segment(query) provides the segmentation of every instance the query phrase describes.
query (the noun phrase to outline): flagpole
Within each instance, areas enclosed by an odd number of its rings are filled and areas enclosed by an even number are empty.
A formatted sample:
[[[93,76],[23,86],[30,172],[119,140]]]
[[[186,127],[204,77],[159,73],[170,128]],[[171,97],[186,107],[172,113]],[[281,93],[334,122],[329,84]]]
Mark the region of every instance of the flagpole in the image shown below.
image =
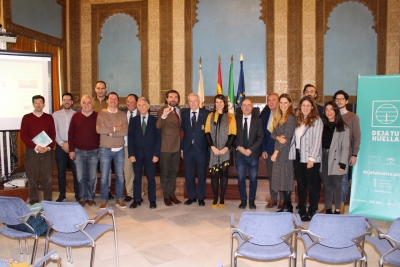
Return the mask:
[[[233,70],[233,54],[231,57],[231,61],[229,74],[229,78],[228,95],[228,111],[233,114],[234,114],[235,105],[234,104],[234,87]]]
[[[202,59],[200,56],[199,61],[199,83],[198,88],[199,102],[199,106],[201,109],[204,105],[204,86],[202,72]]]

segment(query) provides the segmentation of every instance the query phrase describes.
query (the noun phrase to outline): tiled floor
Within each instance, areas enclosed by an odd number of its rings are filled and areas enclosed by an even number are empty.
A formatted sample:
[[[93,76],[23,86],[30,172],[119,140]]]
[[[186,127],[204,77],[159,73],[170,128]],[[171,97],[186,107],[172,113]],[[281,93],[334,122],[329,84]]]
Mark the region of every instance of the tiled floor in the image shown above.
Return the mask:
[[[154,266],[161,267],[177,267],[182,266],[189,267],[214,267],[219,265],[230,266],[230,214],[235,213],[236,225],[243,210],[238,209],[239,201],[227,201],[224,209],[211,209],[211,200],[206,201],[206,207],[199,207],[197,203],[187,206],[182,204],[166,207],[160,198],[157,202],[158,208],[150,211],[148,200],[144,201],[142,206],[135,209],[127,208],[123,210],[115,208],[118,233],[119,257],[119,267],[129,267],[133,266],[146,267]],[[97,240],[95,259],[95,267],[106,267],[115,266],[113,233],[109,232]],[[61,257],[64,266],[84,267],[89,266],[90,254],[90,248],[73,248],[73,264],[68,264],[64,248],[50,244],[50,250],[56,249]],[[0,257],[11,257],[17,260],[28,261],[28,257],[24,254],[20,256],[17,241],[0,236]],[[242,259],[238,259],[238,266],[244,267],[255,266],[287,266],[287,260],[268,262],[259,262]],[[370,245],[366,244],[365,249],[367,253],[369,266],[378,266],[378,255]],[[90,218],[95,216],[99,211],[99,199],[96,197],[97,207],[84,206]],[[44,245],[44,239],[40,238],[37,256],[37,260],[43,255]],[[269,211],[273,213],[276,209],[264,209],[266,203],[257,203],[257,212]],[[301,255],[303,251],[303,244],[298,240],[298,255],[297,263],[301,266]],[[383,221],[376,221],[381,230],[385,232],[391,223]],[[321,266],[321,263],[309,260],[307,266]],[[71,193],[67,199],[73,202],[74,198]],[[116,201],[110,201],[110,206],[114,206]],[[55,263],[49,263],[48,266],[56,266]],[[110,222],[110,219],[105,219],[104,222]],[[54,194],[54,200],[59,195]],[[29,241],[30,249],[33,243]],[[349,264],[344,266],[354,266]]]

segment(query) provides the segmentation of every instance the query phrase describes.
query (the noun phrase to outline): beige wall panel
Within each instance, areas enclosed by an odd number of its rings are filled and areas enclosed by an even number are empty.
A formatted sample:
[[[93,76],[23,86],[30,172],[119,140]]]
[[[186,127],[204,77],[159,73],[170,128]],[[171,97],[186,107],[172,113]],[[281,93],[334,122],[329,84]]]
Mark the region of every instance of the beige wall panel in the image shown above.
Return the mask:
[[[173,89],[178,91],[181,97],[181,104],[186,103],[185,99],[185,9],[184,0],[173,0]]]
[[[301,85],[309,84],[315,84],[316,82],[315,75],[316,77],[316,41],[315,43],[316,35],[316,9],[315,0],[303,0],[303,16],[302,29],[303,33],[302,66],[302,79]]]
[[[81,95],[90,94],[88,95],[93,95],[92,81],[91,72],[92,74],[91,57],[91,5],[90,1],[81,1],[81,41],[80,39],[81,45]]]
[[[399,28],[400,30],[400,19],[399,21],[400,13],[400,4],[399,0],[388,0],[387,19],[387,43],[386,66],[386,74],[398,74],[400,71],[399,61],[400,33]]]
[[[287,65],[288,60],[287,55],[287,39],[288,26],[287,28],[288,19],[287,17],[288,5],[286,0],[279,0],[274,2],[274,8],[275,12],[274,17],[274,43],[275,71],[274,92],[279,94],[286,93],[288,88],[287,81],[288,70]]]
[[[148,27],[148,32],[149,70],[149,97],[150,103],[155,104],[161,103],[160,94],[160,31],[160,13],[159,0],[148,0],[148,18],[149,22]]]

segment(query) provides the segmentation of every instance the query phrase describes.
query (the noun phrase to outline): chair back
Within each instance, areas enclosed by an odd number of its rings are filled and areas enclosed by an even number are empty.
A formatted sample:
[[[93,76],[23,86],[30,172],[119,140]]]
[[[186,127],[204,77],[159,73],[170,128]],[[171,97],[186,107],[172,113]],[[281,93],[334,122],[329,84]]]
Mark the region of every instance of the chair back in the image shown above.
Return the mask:
[[[315,214],[312,219],[309,225],[308,230],[314,234],[318,236],[323,238],[319,244],[330,247],[335,248],[344,248],[352,246],[355,244],[352,239],[362,236],[366,231],[366,217],[359,215],[349,215],[319,214]]]
[[[282,243],[284,241],[279,237],[291,232],[294,228],[293,217],[291,213],[286,212],[278,213],[256,212],[244,212],[241,216],[238,227],[238,229],[249,235],[254,236],[248,241],[251,243],[261,245],[274,245]]]
[[[393,222],[389,229],[387,233],[387,235],[394,239],[398,241],[400,241],[400,217]]]
[[[21,198],[15,197],[10,197],[0,196],[0,221],[8,225],[17,225],[21,223],[18,219],[19,218],[31,213],[28,207]]]
[[[41,203],[43,208],[46,219],[50,221],[53,225],[52,226],[53,229],[59,232],[68,233],[76,232],[79,230],[74,226],[80,224],[88,220],[88,217],[85,211],[80,204],[76,203],[68,202],[51,202],[43,200]]]

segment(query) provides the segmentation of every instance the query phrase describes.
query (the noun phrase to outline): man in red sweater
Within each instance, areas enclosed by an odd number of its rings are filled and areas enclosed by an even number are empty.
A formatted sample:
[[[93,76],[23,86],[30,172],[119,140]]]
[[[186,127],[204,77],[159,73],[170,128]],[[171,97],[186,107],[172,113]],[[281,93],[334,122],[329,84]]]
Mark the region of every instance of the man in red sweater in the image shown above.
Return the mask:
[[[43,96],[39,95],[34,95],[32,99],[34,110],[33,112],[25,115],[22,119],[20,133],[22,141],[26,144],[26,150],[24,159],[25,163],[25,167],[29,183],[29,194],[30,204],[32,205],[39,202],[39,198],[37,182],[40,173],[42,180],[42,185],[44,192],[44,199],[52,202],[52,185],[53,153],[52,149],[54,146],[54,142],[56,137],[55,124],[52,116],[42,111],[45,105],[45,100]],[[36,144],[32,141],[36,136],[42,132],[43,130],[51,140],[51,144]]]
[[[97,204],[93,201],[94,195],[94,184],[97,177],[98,154],[99,142],[99,135],[96,131],[97,112],[93,110],[93,104],[92,97],[88,95],[83,95],[81,101],[82,110],[73,114],[70,122],[68,134],[69,156],[71,160],[74,160],[77,172],[77,178],[79,185],[79,204],[83,207],[87,202],[89,206],[94,206]]]

